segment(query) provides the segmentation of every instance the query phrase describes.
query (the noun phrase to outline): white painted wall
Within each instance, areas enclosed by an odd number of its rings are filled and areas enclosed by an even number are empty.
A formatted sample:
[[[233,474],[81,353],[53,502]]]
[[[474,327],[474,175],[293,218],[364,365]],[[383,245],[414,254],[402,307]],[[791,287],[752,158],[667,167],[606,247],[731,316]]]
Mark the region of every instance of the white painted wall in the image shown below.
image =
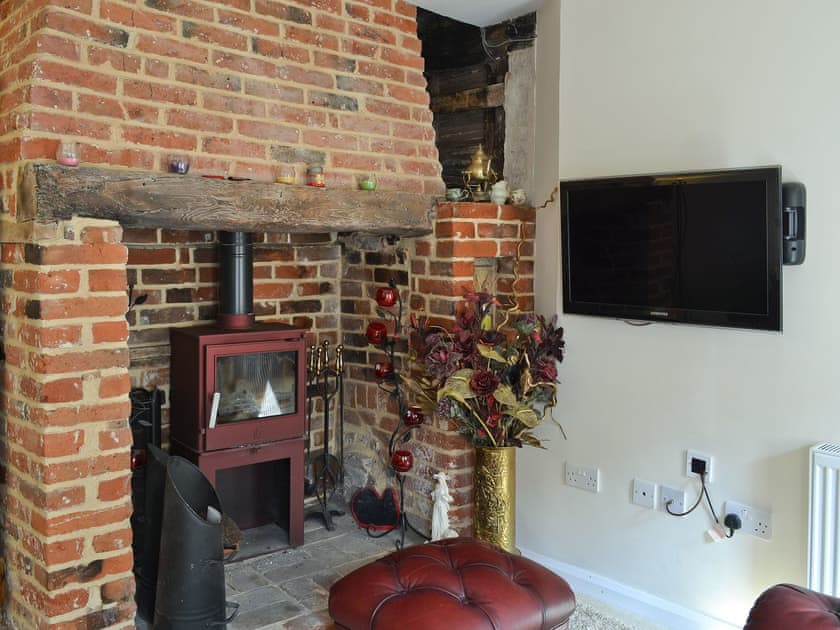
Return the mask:
[[[640,0],[633,2],[598,0],[549,0],[538,14],[538,91],[536,201],[547,196],[556,179],[781,163],[784,181],[803,181],[808,189],[806,264],[784,269],[784,334],[777,334],[664,324],[636,328],[614,320],[562,315],[567,341],[557,416],[570,436],[566,443],[550,425],[541,430],[551,440],[548,451],[523,450],[518,462],[518,542],[522,547],[711,616],[740,625],[758,592],[781,580],[805,584],[807,529],[807,448],[819,441],[840,441],[840,369],[840,245],[840,82],[835,79],[840,65],[840,4],[834,0]],[[703,537],[711,522],[706,508],[680,520],[629,503],[633,477],[684,487],[694,499],[699,486],[683,475],[686,448],[712,453],[716,464],[710,492],[718,509],[728,497],[772,510],[774,535],[770,543],[745,535],[715,545]],[[538,310],[547,314],[561,309],[558,208],[555,203],[538,214],[537,271]],[[562,484],[565,461],[600,467],[603,488],[597,496]]]

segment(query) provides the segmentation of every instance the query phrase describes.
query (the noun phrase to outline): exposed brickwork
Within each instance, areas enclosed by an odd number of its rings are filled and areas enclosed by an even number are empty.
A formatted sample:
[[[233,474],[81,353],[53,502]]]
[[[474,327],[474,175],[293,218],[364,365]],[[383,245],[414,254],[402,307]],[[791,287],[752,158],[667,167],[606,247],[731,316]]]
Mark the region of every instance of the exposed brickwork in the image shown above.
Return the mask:
[[[463,307],[464,292],[484,290],[497,295],[503,304],[516,305],[524,312],[533,311],[533,232],[535,213],[534,209],[481,203],[440,203],[438,207],[434,238],[414,239],[410,256],[411,282],[410,305],[413,312],[426,314],[432,322],[445,327],[450,326],[458,309]],[[462,533],[469,533],[472,523],[472,485],[473,449],[458,433],[454,424],[443,418],[434,418],[419,429],[414,450],[415,460],[422,463],[417,468],[416,495],[412,504],[418,512],[428,518],[432,509],[429,498],[431,475],[444,469],[452,478],[449,487],[454,500],[450,516],[453,527]]]
[[[131,619],[133,604],[130,592],[105,603],[98,591],[116,578],[131,579],[130,547],[98,541],[107,530],[126,530],[131,510],[127,484],[129,432],[127,420],[128,364],[125,349],[125,247],[117,243],[122,231],[110,223],[78,220],[54,227],[53,239],[25,249],[22,259],[15,245],[4,245],[4,259],[18,262],[3,293],[5,349],[9,357],[4,374],[5,468],[6,493],[4,549],[12,585],[8,607],[11,627],[49,628],[56,619],[88,615],[93,610],[116,621]],[[96,325],[114,326],[124,334],[100,339],[93,331]]]
[[[0,3],[0,218],[3,230],[0,258],[0,318],[6,355],[0,416],[0,508],[5,513],[1,547],[11,594],[1,626],[25,628],[131,627],[134,612],[130,541],[128,390],[132,386],[169,388],[168,328],[212,321],[217,310],[218,276],[215,233],[125,229],[109,222],[76,220],[56,225],[16,224],[18,172],[25,160],[53,160],[59,140],[76,139],[83,162],[163,172],[172,152],[191,155],[190,175],[225,174],[273,181],[277,164],[292,164],[300,184],[308,164],[324,165],[329,187],[353,187],[358,174],[375,170],[380,188],[439,194],[442,190],[413,6],[401,0],[193,0],[184,3],[167,0],[10,0]],[[432,237],[404,240],[385,252],[361,252],[338,244],[330,234],[258,236],[255,251],[255,310],[259,320],[288,322],[311,330],[309,343],[345,343],[348,372],[346,405],[349,430],[381,454],[397,420],[395,401],[372,380],[371,367],[381,356],[364,339],[365,326],[376,317],[373,294],[393,276],[410,311],[425,312],[441,322],[450,321],[463,293],[474,285],[475,257],[499,258],[495,292],[513,293],[513,259],[520,253],[518,291],[523,310],[533,305],[533,212],[485,204],[442,204]],[[472,451],[445,421],[437,418],[420,428],[411,444],[417,463],[406,484],[409,509],[423,521],[430,515],[430,473],[444,468],[453,476],[454,526],[469,529]],[[147,300],[128,310],[127,286]],[[406,338],[398,343],[398,361],[404,366],[409,346]],[[316,424],[314,447],[324,441]]]
[[[415,24],[414,7],[389,0],[372,4],[299,0],[225,4],[208,0],[183,2],[110,0],[72,2],[42,0],[30,3],[6,2],[1,10],[0,49],[5,90],[0,106],[3,124],[0,128],[0,163],[12,164],[19,159],[54,158],[58,140],[72,136],[80,142],[83,162],[165,170],[170,152],[181,152],[192,156],[192,172],[273,180],[278,159],[295,166],[298,182],[302,182],[308,162],[324,165],[329,186],[353,186],[359,173],[376,170],[381,188],[440,193],[442,187]]]
[[[169,330],[171,326],[209,324],[215,321],[218,304],[218,261],[216,235],[212,232],[181,232],[161,230],[126,230],[125,240],[128,250],[128,279],[134,296],[146,295],[146,302],[132,308],[127,317],[130,326],[131,386],[163,389],[168,401],[169,379]],[[341,258],[340,246],[326,235],[259,235],[254,240],[254,310],[258,321],[281,322],[312,330],[306,344],[321,343],[328,339],[334,346],[339,340],[339,290],[338,281]],[[168,442],[168,403],[163,410],[163,442]],[[315,426],[315,446],[322,443],[319,426]]]

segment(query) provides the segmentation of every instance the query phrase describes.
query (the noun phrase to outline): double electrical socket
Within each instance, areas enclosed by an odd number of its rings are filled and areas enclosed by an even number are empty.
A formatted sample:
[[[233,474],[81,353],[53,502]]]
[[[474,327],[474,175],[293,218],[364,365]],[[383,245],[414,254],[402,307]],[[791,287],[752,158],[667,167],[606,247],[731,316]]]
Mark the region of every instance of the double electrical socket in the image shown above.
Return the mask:
[[[569,464],[567,461],[566,466],[566,484],[575,487],[595,493],[599,492],[599,472],[597,468]]]
[[[770,540],[772,537],[772,530],[771,513],[748,505],[731,500],[726,500],[724,508],[724,516],[727,514],[735,514],[739,516],[742,524],[741,529],[736,531],[753,535],[764,540]]]

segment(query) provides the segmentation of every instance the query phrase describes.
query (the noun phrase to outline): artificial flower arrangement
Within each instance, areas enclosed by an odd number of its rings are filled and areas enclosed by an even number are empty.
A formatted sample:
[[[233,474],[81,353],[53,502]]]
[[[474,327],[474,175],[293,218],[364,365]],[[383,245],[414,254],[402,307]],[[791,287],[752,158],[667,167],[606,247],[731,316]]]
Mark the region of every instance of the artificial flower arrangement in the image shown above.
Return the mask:
[[[518,313],[516,307],[505,309],[495,296],[482,292],[465,295],[465,308],[457,314],[454,327],[450,330],[437,326],[428,326],[425,321],[412,317],[412,327],[422,343],[416,354],[420,377],[406,380],[420,402],[457,423],[461,433],[476,446],[494,447],[530,445],[541,447],[540,440],[532,433],[556,403],[557,379],[556,363],[563,360],[565,344],[562,327],[557,326],[556,316],[549,321],[541,316]],[[503,316],[500,325],[492,326],[492,307],[499,307]]]

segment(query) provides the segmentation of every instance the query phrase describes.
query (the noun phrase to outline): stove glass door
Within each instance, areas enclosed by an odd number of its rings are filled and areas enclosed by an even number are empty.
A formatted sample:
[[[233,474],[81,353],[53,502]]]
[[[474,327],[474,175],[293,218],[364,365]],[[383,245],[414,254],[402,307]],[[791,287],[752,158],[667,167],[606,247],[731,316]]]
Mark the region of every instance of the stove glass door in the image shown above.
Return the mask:
[[[297,351],[267,351],[216,357],[215,370],[215,391],[218,395],[218,408],[215,420],[216,424],[226,424],[253,419],[293,414],[297,411],[296,388],[297,366]]]

